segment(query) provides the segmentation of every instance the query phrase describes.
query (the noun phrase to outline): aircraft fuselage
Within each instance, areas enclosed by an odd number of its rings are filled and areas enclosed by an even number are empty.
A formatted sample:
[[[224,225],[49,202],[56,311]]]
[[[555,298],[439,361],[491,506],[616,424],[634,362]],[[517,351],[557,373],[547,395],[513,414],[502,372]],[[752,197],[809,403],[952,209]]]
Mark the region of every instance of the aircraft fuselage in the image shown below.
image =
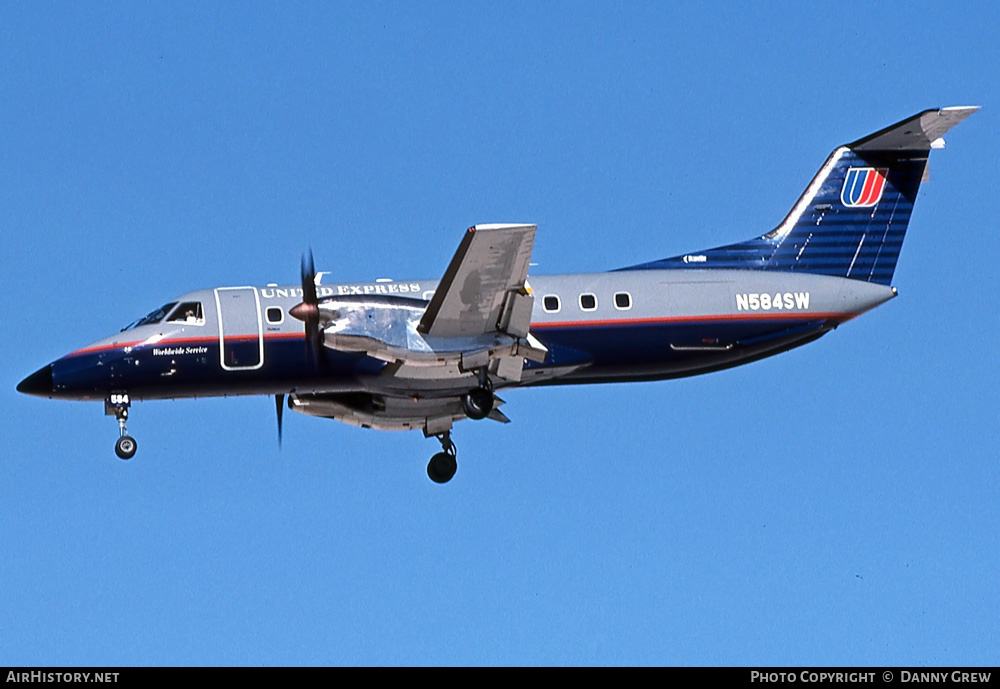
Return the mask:
[[[769,356],[814,339],[842,323],[894,297],[895,289],[878,284],[814,274],[732,270],[683,269],[630,271],[531,277],[534,300],[530,332],[549,349],[544,362],[526,361],[520,385],[613,382],[666,379],[709,372]],[[322,349],[323,366],[319,369],[304,341],[302,324],[287,312],[302,300],[301,287],[271,285],[194,291],[171,303],[200,305],[200,315],[133,327],[72,352],[52,363],[50,389],[43,369],[37,376],[40,387],[23,391],[47,397],[102,401],[113,391],[126,391],[133,400],[208,396],[327,392],[397,393],[404,388],[428,398],[470,388],[472,375],[441,380],[415,369],[412,376],[385,375],[389,362],[358,352]],[[423,309],[439,283],[435,279],[318,285],[319,299],[345,298],[356,304],[396,301]]]

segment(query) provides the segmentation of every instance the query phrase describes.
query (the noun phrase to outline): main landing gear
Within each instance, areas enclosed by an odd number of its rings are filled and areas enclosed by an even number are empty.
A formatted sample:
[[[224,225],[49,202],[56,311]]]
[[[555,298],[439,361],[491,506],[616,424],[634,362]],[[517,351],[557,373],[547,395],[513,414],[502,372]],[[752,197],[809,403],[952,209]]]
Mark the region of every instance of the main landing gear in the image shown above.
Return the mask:
[[[126,424],[130,402],[128,393],[112,393],[105,399],[105,415],[115,415],[120,428],[120,436],[115,445],[115,453],[121,460],[129,460],[135,455],[137,448],[137,441],[127,434]]]
[[[476,420],[484,419],[492,412],[494,405],[494,396],[493,385],[485,369],[478,369],[477,374],[479,387],[468,392],[462,399],[464,411],[469,418]]]
[[[462,396],[463,409],[467,417],[475,420],[486,419],[494,409],[495,400],[493,384],[485,368],[481,368],[476,371],[479,386]],[[442,444],[442,451],[434,455],[428,464],[427,471],[429,478],[433,481],[440,484],[450,481],[457,471],[456,448],[450,437],[450,430],[435,435]]]
[[[446,431],[436,436],[441,443],[442,447],[442,451],[434,455],[431,459],[427,468],[427,472],[430,479],[435,482],[441,484],[448,482],[453,477],[457,470],[456,447],[450,437],[450,431]]]

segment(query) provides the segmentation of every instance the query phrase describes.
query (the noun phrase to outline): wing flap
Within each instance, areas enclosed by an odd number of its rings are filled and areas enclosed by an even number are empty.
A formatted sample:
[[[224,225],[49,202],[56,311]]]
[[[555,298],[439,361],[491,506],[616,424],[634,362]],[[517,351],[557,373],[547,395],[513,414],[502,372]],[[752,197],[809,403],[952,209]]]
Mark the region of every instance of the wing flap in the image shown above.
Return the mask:
[[[420,332],[431,337],[473,337],[512,327],[516,331],[523,329],[525,301],[514,295],[527,298],[527,311],[530,321],[530,308],[533,300],[527,292],[525,283],[536,229],[535,225],[508,224],[504,225],[478,225],[470,228],[463,238],[418,326]]]

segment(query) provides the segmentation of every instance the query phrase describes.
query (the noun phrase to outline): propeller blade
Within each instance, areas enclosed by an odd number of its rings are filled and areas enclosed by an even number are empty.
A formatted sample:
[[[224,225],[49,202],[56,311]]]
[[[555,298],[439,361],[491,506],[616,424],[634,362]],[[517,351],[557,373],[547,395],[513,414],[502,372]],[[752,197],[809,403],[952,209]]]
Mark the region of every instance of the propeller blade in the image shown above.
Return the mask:
[[[275,397],[277,420],[279,447],[282,445],[282,426],[284,402],[284,394],[276,394]]]
[[[316,275],[314,265],[312,249],[310,248],[308,254],[308,261],[306,255],[302,255],[301,266],[301,275],[304,303],[314,305],[318,304],[317,294],[315,284],[315,279]]]
[[[319,305],[315,281],[316,275],[312,251],[310,247],[308,254],[303,254],[301,261],[301,277],[303,301],[288,312],[297,319],[303,321],[304,325],[306,346],[314,361],[321,365],[324,361],[322,356],[323,338],[319,325]]]

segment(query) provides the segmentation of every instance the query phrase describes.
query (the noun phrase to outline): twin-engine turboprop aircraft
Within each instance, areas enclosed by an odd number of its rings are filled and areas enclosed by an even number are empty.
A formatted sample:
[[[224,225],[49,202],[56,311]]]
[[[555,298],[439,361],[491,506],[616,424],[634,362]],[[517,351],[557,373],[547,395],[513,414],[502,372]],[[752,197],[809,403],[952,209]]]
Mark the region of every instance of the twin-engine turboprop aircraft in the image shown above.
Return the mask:
[[[20,382],[18,391],[42,397],[102,401],[121,426],[115,453],[129,460],[138,446],[125,427],[132,400],[247,394],[274,395],[280,436],[285,398],[291,410],[380,430],[417,429],[440,440],[443,449],[428,462],[428,476],[439,484],[450,480],[458,467],[450,432],[455,421],[467,418],[508,422],[496,393],[503,388],[534,385],[658,380],[700,374],[755,361],[813,341],[844,322],[896,296],[890,284],[930,149],[943,147],[942,135],[978,108],[956,107],[926,111],[833,151],[783,222],[771,232],[747,241],[601,273],[546,276],[527,276],[536,227],[528,224],[478,225],[468,229],[442,279],[324,285],[310,255],[302,261],[301,286],[223,287],[183,294],[117,333],[56,360]]]

